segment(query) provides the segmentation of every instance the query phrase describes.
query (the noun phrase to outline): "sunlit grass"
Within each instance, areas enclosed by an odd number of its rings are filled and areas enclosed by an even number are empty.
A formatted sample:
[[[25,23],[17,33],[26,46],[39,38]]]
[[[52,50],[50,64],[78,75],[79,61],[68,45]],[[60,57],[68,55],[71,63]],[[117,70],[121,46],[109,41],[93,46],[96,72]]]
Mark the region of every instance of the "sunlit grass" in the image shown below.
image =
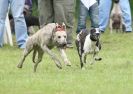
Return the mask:
[[[79,58],[77,54],[76,47],[72,49],[67,49],[67,53],[68,57],[72,63],[72,67],[66,67],[62,61],[63,68],[62,70],[58,69],[55,65],[53,61],[51,59],[47,54],[44,54],[43,60],[39,65],[36,73],[33,73],[33,64],[31,59],[31,55],[27,57],[27,58],[22,69],[18,69],[16,66],[18,63],[22,54],[22,50],[18,49],[15,45],[15,47],[11,47],[7,45],[2,48],[0,48],[0,54],[1,52],[0,59],[0,94],[133,94],[133,33],[125,34],[116,33],[110,34],[109,32],[105,32],[105,33],[101,35],[102,49],[100,53],[99,54],[103,59],[103,60],[92,65],[87,64],[86,70],[82,70],[80,69],[80,65]],[[54,49],[53,51],[58,54],[56,50]]]

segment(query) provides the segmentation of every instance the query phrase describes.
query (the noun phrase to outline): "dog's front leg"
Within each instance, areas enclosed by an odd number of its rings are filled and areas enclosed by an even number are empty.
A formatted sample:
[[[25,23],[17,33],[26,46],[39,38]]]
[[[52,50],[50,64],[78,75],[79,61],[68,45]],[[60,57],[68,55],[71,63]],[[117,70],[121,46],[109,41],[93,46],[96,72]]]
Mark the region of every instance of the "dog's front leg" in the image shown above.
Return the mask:
[[[71,63],[68,59],[66,54],[65,49],[63,49],[59,48],[60,53],[62,58],[63,58],[64,62],[67,66],[71,66]]]
[[[62,67],[60,62],[56,56],[54,54],[46,45],[42,45],[41,47],[43,51],[48,53],[54,61],[57,67],[61,69]]]
[[[98,53],[96,53],[94,57],[95,60],[98,61],[102,60],[102,58],[98,56]]]
[[[95,63],[95,57],[97,53],[94,51],[94,53],[92,55],[92,59],[90,63],[91,65]]]

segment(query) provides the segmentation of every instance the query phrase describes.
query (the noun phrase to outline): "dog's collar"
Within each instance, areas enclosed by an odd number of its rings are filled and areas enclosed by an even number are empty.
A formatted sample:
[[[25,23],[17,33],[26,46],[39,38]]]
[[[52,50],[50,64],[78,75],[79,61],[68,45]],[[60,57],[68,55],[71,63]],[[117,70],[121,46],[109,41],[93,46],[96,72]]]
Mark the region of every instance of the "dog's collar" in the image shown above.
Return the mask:
[[[63,27],[61,26],[59,26],[55,28],[55,31],[57,32],[60,31],[58,32],[65,31]]]

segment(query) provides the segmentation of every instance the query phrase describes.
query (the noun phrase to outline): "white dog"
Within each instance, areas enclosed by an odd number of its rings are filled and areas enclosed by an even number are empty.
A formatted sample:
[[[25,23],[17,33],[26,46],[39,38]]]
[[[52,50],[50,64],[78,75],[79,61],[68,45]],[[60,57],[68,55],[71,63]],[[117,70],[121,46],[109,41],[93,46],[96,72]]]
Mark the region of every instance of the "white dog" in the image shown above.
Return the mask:
[[[34,51],[33,54],[33,62],[35,63],[34,68],[34,72],[36,72],[36,69],[39,63],[40,62],[41,62],[44,52],[48,53],[55,62],[55,63],[58,68],[62,68],[61,64],[59,60],[56,56],[50,49],[52,49],[55,45],[58,48],[65,63],[65,64],[70,66],[71,64],[69,60],[68,60],[64,50],[65,47],[67,42],[66,40],[67,36],[66,32],[66,28],[65,24],[59,25],[60,24],[51,23],[45,26],[41,29],[38,31],[33,35],[29,37],[26,43],[26,48],[24,49],[24,53],[20,62],[17,67],[22,69],[23,63],[27,55],[32,51]],[[38,58],[39,59],[35,60],[35,57],[38,52]]]
[[[113,6],[110,17],[110,32],[112,33],[114,29],[116,32],[121,32],[124,31],[122,32],[126,31],[124,29],[125,27],[123,26],[125,26],[123,22],[121,8],[120,10],[119,0],[114,0]]]

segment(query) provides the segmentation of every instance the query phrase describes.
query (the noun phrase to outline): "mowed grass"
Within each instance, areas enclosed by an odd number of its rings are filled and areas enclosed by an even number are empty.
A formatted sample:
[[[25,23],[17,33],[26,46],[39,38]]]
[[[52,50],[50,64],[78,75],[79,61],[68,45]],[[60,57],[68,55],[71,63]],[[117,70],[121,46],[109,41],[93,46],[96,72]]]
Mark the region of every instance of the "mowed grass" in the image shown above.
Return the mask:
[[[27,58],[22,69],[18,69],[16,66],[18,63],[22,54],[22,50],[21,50],[16,47],[5,46],[2,48],[0,48],[0,94],[133,94],[133,33],[124,34],[120,33],[116,33],[110,34],[109,32],[105,32],[105,33],[101,35],[102,49],[99,55],[103,58],[102,61],[97,62],[93,65],[91,65],[87,64],[87,66],[85,70],[81,70],[80,68],[80,64],[78,55],[75,47],[72,49],[66,49],[68,57],[72,63],[72,66],[70,67],[65,66],[63,62],[62,63],[63,69],[58,69],[55,65],[53,61],[47,54],[44,54],[43,60],[39,65],[36,73],[33,72],[33,68],[32,57],[31,53]],[[54,49],[53,51],[60,57],[57,51]]]

